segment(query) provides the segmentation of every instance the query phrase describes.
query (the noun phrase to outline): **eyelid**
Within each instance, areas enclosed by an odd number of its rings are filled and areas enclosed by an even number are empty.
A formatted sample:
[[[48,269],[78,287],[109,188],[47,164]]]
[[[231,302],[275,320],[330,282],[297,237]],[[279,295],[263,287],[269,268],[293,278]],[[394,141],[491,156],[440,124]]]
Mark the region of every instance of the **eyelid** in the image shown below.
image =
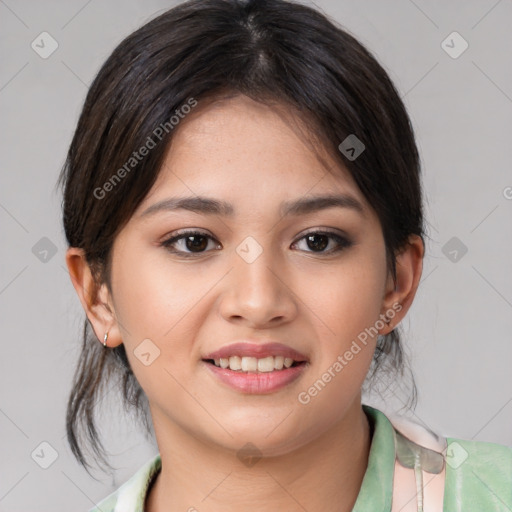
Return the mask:
[[[296,239],[299,240],[309,234],[324,234],[335,235],[348,240],[350,239],[350,236],[344,231],[340,229],[316,227],[315,228],[311,228],[304,232],[300,234]]]
[[[172,233],[168,234],[163,237],[163,242],[167,242],[173,239],[190,234],[198,234],[209,237],[215,239],[209,232],[200,228],[183,228],[172,232]]]

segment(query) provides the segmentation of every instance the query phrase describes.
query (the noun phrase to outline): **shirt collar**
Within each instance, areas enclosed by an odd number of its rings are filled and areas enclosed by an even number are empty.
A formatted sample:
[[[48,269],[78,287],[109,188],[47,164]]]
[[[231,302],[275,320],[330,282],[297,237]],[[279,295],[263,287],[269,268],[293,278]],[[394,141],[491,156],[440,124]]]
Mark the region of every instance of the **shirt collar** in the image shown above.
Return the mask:
[[[391,510],[395,459],[395,444],[392,424],[382,412],[363,403],[362,407],[373,429],[367,469],[363,478],[362,484],[352,512],[366,512],[370,510],[374,512],[386,512]]]
[[[144,507],[147,491],[152,481],[161,470],[161,456],[158,454],[149,460],[123,485],[119,488],[117,501],[113,512],[144,512]]]

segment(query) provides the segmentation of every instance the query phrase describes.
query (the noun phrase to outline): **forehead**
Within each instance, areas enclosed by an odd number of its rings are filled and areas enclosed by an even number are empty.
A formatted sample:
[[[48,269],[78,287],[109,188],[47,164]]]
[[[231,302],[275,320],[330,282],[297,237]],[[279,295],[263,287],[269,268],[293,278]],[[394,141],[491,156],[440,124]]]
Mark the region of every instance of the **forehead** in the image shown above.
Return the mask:
[[[167,151],[163,166],[153,187],[140,208],[145,207],[150,200],[172,191],[182,195],[201,194],[218,196],[222,191],[241,198],[255,194],[296,196],[311,193],[339,192],[352,194],[364,205],[365,199],[348,171],[338,159],[334,159],[312,134],[307,125],[283,104],[269,106],[240,95],[229,99],[199,102],[192,112],[180,120]]]

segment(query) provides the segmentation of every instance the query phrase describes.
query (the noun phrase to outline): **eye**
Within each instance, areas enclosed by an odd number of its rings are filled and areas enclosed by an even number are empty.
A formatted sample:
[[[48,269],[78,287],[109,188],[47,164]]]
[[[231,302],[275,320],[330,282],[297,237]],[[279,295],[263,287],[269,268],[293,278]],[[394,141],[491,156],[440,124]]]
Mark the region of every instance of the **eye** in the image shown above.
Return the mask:
[[[313,231],[308,233],[292,245],[297,245],[300,241],[305,240],[306,247],[311,248],[311,251],[306,250],[306,252],[323,253],[335,253],[351,246],[352,242],[343,236],[333,232],[327,231]],[[334,248],[325,251],[325,248],[328,247],[331,240],[333,240],[335,244]]]
[[[195,254],[199,254],[204,253],[210,241],[216,241],[214,238],[200,231],[185,231],[162,242],[161,245],[167,248],[170,252],[179,254],[186,257],[192,256]],[[181,247],[177,249],[174,247],[181,244]],[[216,244],[217,248],[221,244]]]
[[[190,257],[208,252],[209,242],[217,242],[213,248],[217,250],[220,248],[220,244],[211,236],[203,232],[194,230],[184,231],[162,242],[161,245],[171,252],[186,257]],[[322,254],[328,254],[338,252],[351,246],[352,242],[343,236],[333,232],[327,231],[313,231],[308,233],[292,244],[292,247],[298,245],[303,239],[308,248],[313,250],[301,249],[307,252],[312,252]],[[326,250],[332,240],[334,243],[334,247]]]

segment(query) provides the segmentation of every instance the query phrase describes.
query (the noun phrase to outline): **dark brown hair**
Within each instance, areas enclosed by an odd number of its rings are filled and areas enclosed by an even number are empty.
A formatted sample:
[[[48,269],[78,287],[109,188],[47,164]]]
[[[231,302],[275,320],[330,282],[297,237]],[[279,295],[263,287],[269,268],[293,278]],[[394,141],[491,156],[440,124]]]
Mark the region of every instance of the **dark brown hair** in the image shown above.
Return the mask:
[[[304,120],[326,149],[345,166],[378,216],[383,232],[389,269],[395,278],[395,255],[407,242],[410,234],[425,236],[423,214],[419,157],[412,127],[403,102],[386,72],[366,48],[345,30],[313,8],[283,0],[191,0],[175,7],[144,25],[121,42],[102,66],[89,89],[58,183],[63,187],[63,223],[69,246],[82,248],[98,284],[106,283],[110,291],[110,258],[113,241],[154,184],[173,133],[170,120],[191,98],[200,103],[206,99],[241,94],[263,103],[284,105],[300,119]],[[131,370],[123,344],[113,349],[104,349],[97,339],[87,318],[84,323],[82,349],[68,403],[66,422],[68,441],[76,458],[87,469],[84,449],[90,444],[96,456],[108,465],[95,423],[97,404],[112,376],[120,377],[123,402],[129,411],[133,406],[150,434],[147,398]],[[396,327],[389,335],[379,337],[367,382],[371,383],[377,369],[384,367],[403,376],[404,368],[409,371],[412,403],[416,403],[416,387],[406,363]],[[349,158],[337,148],[352,133],[365,144],[365,149],[356,160]],[[148,144],[148,136],[156,143],[145,157],[137,162],[130,160],[138,149]],[[163,127],[159,138],[155,136],[156,127]],[[123,179],[113,181],[115,173]]]

